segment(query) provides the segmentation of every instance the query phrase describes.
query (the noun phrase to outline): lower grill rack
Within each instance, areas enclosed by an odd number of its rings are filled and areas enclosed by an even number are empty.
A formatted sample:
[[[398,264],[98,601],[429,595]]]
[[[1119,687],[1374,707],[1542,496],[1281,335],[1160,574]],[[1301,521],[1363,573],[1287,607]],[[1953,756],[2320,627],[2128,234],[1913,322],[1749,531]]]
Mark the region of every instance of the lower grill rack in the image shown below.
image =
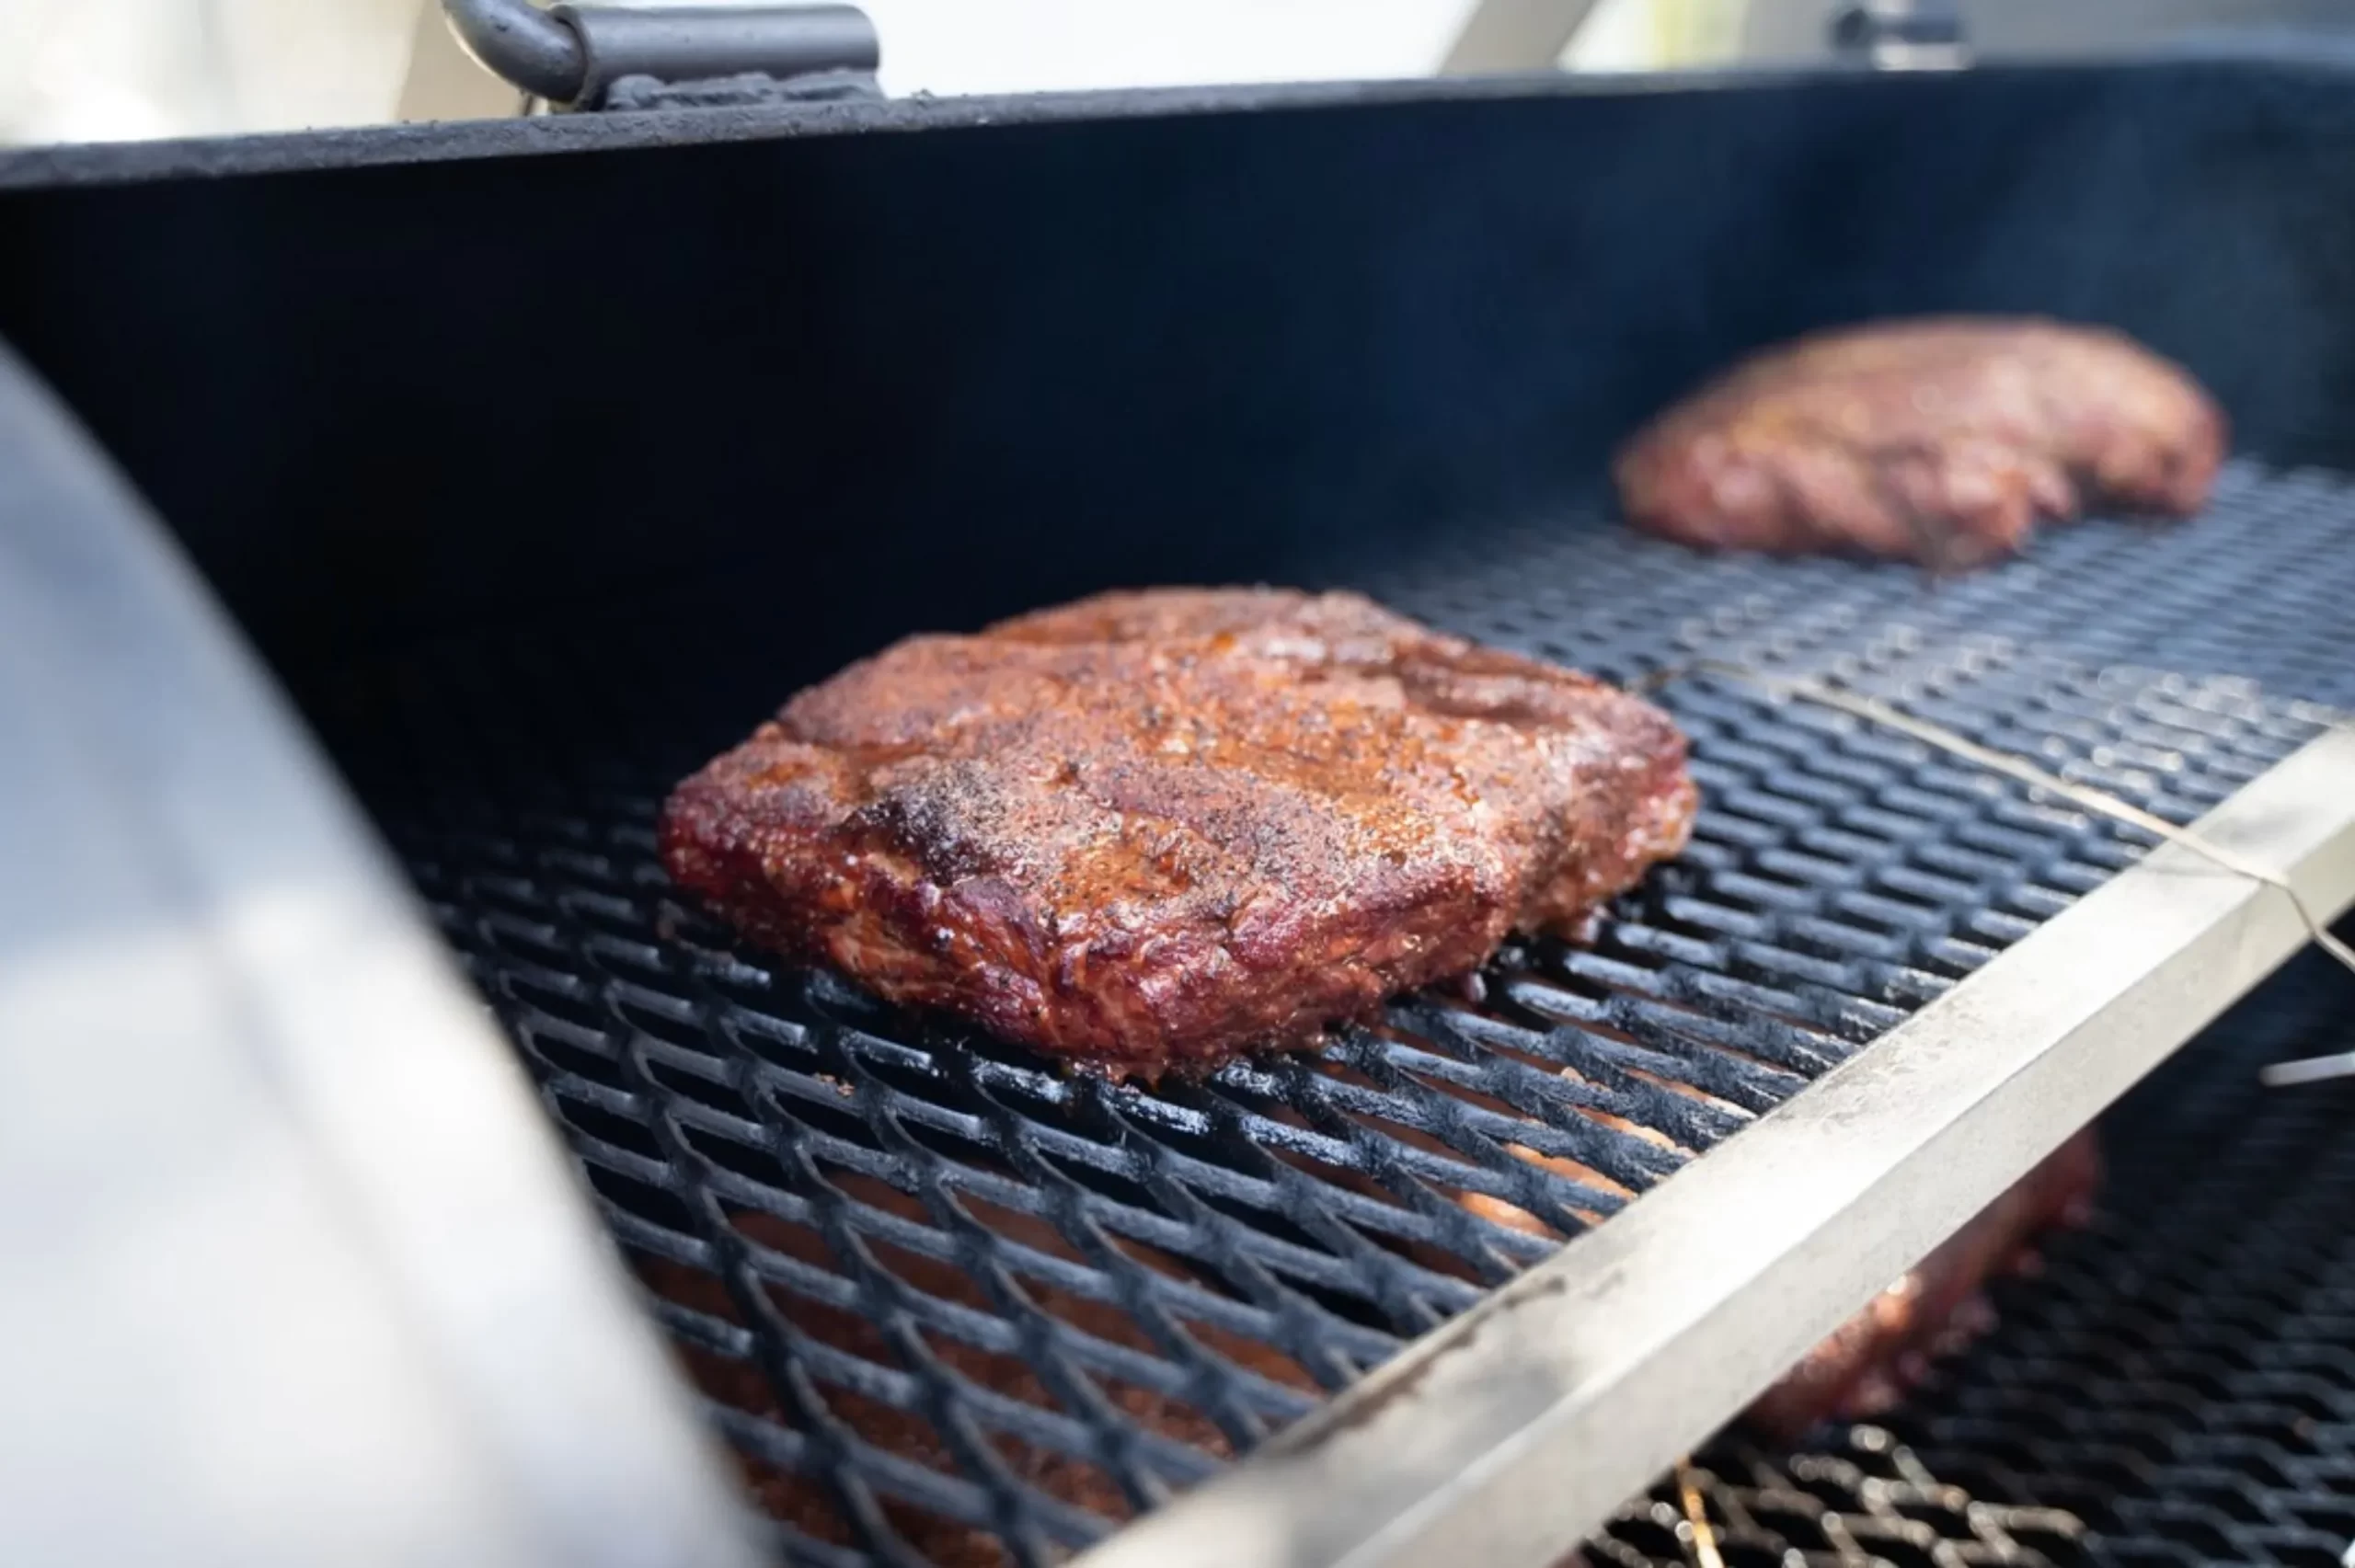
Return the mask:
[[[1998,1287],[1999,1330],[1922,1391],[1888,1427],[1852,1427],[1823,1448],[1785,1456],[1729,1442],[1695,1461],[1718,1544],[1729,1563],[2095,1563],[2108,1568],[2186,1568],[2211,1562],[2335,1568],[2355,1543],[2355,1082],[2268,1092],[2256,1083],[2261,1064],[2354,1044],[2348,976],[2326,963],[2303,958],[2253,996],[2104,1119],[2110,1183],[2095,1228],[2052,1242],[2040,1276]],[[1628,1507],[1586,1555],[1627,1568],[1690,1562],[1693,1533],[1672,1487]]]
[[[306,708],[399,852],[538,1084],[756,1493],[798,1562],[1060,1562],[1257,1444],[1920,1012],[2149,846],[2132,831],[1841,715],[1763,695],[1737,681],[1683,679],[1662,698],[1694,738],[1706,803],[1690,853],[1622,900],[1589,945],[1522,942],[1502,954],[1473,991],[1414,996],[1317,1055],[1238,1064],[1200,1083],[1116,1090],[740,948],[672,894],[652,854],[661,793],[799,682],[825,672],[781,665],[771,618],[652,606],[559,628],[470,636],[304,690]],[[1503,527],[1433,558],[1307,562],[1299,576],[1373,590],[1396,608],[1495,642],[1626,679],[1701,655],[1834,681],[2186,823],[2320,733],[2331,715],[2313,704],[2355,694],[2325,627],[2208,603],[2210,566],[2251,595],[2277,583],[2300,603],[2355,598],[2355,496],[2322,475],[2228,475],[2216,509],[2175,532],[2091,525],[2056,537],[2037,562],[1931,592],[1907,573],[1839,564],[1702,560],[1590,520],[1549,533]],[[1931,1487],[1783,1539],[1796,1551],[1945,1551],[1892,1518],[1927,1517],[1954,1495],[1904,1470],[1916,1455],[1940,1481],[1973,1487],[1960,1426],[1852,1436],[1842,1453],[1773,1464],[1731,1451],[1711,1459],[1734,1549],[1750,1552],[1761,1497],[1817,1494],[1846,1476]],[[2025,1511],[1993,1536],[1940,1534],[1956,1551],[2057,1552],[2047,1498],[1986,1492]],[[1659,1544],[1631,1514],[1594,1552],[1612,1560]],[[2160,646],[2192,667],[2152,671],[2120,660]]]
[[[1869,1568],[1898,1563],[1912,1568],[2048,1568],[2087,1561],[2089,1547],[2083,1520],[2064,1509],[1990,1503],[1935,1475],[1915,1452],[1885,1427],[1860,1424],[1841,1433],[1835,1444],[1799,1453],[1771,1452],[1739,1443],[1724,1443],[1645,1497],[1631,1503],[1582,1555],[1587,1562],[1629,1568],[1690,1564],[1699,1556],[1698,1535],[1680,1487],[1694,1486],[1708,1528],[1710,1545],[1729,1568]]]

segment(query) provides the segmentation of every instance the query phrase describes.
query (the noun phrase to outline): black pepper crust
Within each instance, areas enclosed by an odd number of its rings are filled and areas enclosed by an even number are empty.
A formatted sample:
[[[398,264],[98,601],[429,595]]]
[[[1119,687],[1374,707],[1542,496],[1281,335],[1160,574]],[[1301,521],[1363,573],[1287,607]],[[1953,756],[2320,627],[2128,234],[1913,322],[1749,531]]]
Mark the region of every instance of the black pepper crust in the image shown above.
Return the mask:
[[[955,1013],[1005,1038],[1120,1074],[1207,1068],[1245,1049],[1298,1047],[1396,991],[1477,967],[1512,929],[1567,929],[1684,844],[1696,800],[1681,733],[1653,706],[1578,673],[1439,634],[1355,596],[1253,589],[1118,592],[1005,622],[975,635],[913,637],[800,693],[749,739],[678,786],[662,817],[661,849],[669,873],[754,942],[843,970],[893,1001]]]

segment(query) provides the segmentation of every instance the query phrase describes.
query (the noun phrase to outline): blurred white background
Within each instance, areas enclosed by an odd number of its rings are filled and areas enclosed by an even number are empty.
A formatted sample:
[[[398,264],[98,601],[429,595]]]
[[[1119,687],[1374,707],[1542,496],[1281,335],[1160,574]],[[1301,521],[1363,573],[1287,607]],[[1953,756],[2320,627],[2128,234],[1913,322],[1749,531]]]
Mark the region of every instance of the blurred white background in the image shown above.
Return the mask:
[[[885,41],[885,86],[889,91],[982,92],[1100,86],[1428,74],[1437,68],[1469,9],[1469,0],[863,0]]]
[[[22,141],[103,140],[389,119],[407,69],[419,0],[0,0],[0,137]]]
[[[440,22],[438,0],[0,0],[0,141],[105,140],[512,113],[518,99],[464,58]],[[863,0],[882,34],[886,91],[943,95],[1226,82],[1405,77],[1438,71],[1477,6],[1475,0]],[[1972,41],[1986,56],[2100,52],[2230,30],[2294,28],[2301,47],[2321,38],[2355,39],[2355,0],[1962,0]],[[1571,70],[1611,71],[1823,59],[1827,21],[1839,0],[1597,0],[1557,61]],[[1582,9],[1579,0],[1484,0],[1490,18],[1509,13],[1565,17]],[[1511,65],[1527,69],[1548,58],[1528,41],[1544,25],[1512,29]]]
[[[441,92],[408,101],[411,113],[500,113],[512,105],[493,88],[453,75],[469,71],[441,33],[435,0],[0,0],[0,141],[102,140],[372,122],[397,117],[415,45],[440,57]],[[1473,8],[1474,0],[866,0],[883,37],[887,91],[952,94],[1194,83],[1413,76],[1436,71]],[[1703,54],[1737,27],[1744,0],[1603,0],[1572,56],[1586,68],[1645,65]]]

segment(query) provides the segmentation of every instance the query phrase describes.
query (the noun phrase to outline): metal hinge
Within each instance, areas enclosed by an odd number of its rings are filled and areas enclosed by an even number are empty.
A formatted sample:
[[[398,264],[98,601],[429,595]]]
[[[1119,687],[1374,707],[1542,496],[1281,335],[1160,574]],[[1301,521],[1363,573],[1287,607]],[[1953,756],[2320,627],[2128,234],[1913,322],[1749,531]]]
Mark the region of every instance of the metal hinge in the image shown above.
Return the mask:
[[[1830,43],[1835,55],[1880,69],[1955,69],[1970,63],[1959,0],[1851,0],[1834,9],[1830,24]]]
[[[875,97],[880,42],[871,20],[856,5],[638,6],[559,4],[544,10],[526,0],[440,0],[448,24],[469,53],[487,69],[561,110],[634,109]]]

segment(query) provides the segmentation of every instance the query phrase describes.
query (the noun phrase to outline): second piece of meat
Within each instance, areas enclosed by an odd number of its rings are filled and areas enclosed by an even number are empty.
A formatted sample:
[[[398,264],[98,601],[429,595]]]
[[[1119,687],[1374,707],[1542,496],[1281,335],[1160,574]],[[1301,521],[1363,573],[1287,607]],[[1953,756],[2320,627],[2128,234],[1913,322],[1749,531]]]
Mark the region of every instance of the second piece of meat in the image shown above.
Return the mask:
[[[1790,554],[1839,552],[1920,561],[1937,569],[1964,569],[2017,553],[2039,520],[2073,520],[2090,508],[2181,517],[2202,506],[2225,452],[2225,420],[2211,398],[2180,368],[2112,331],[2026,318],[1944,317],[1879,323],[1815,335],[1757,355],[1660,416],[1624,447],[1614,468],[1626,513],[1639,527],[1693,545]]]
[[[2089,1220],[2101,1166],[2096,1132],[2090,1127],[2078,1133],[1828,1338],[1752,1406],[1750,1423],[1778,1441],[1793,1441],[1823,1420],[1864,1420],[1888,1412],[1925,1376],[1934,1358],[1955,1352],[1993,1325],[1993,1310],[1983,1293],[1985,1285],[2031,1265],[2039,1237],[2057,1227],[2082,1226]]]

